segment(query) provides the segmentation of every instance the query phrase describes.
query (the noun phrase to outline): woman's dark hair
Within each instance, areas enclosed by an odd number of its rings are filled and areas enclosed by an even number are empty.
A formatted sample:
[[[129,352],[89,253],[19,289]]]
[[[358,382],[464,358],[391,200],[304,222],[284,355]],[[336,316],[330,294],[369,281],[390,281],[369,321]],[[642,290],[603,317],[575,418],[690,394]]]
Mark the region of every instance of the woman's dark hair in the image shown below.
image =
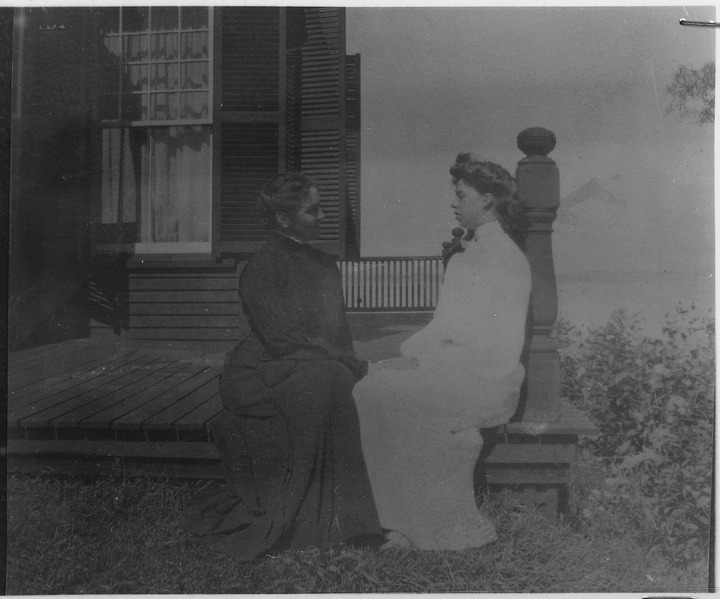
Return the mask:
[[[261,212],[269,227],[275,227],[277,222],[276,216],[277,212],[284,212],[292,216],[298,213],[303,199],[308,198],[310,191],[315,185],[311,178],[299,172],[286,172],[277,175],[267,183],[259,195],[258,201]]]
[[[498,214],[498,218],[503,230],[523,249],[527,229],[524,206],[517,198],[517,187],[514,179],[506,169],[499,165],[488,161],[480,161],[473,153],[459,153],[455,163],[450,169],[453,184],[462,181],[483,195],[487,193],[493,195],[495,208]]]

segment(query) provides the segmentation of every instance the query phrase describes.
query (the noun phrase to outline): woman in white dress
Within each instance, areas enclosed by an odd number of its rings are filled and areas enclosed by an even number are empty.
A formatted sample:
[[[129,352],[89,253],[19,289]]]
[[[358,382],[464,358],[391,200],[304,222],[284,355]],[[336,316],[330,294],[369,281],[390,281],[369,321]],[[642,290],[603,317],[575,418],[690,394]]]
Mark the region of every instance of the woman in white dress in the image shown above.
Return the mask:
[[[362,446],[382,526],[401,534],[389,538],[405,538],[418,548],[430,550],[457,550],[481,546],[497,538],[493,525],[477,508],[473,486],[473,471],[483,442],[479,430],[507,423],[515,412],[525,372],[520,363],[531,284],[530,267],[522,251],[509,236],[517,204],[514,180],[503,167],[463,152],[450,170],[456,194],[451,206],[460,225],[468,231],[463,251],[450,258],[432,322],[401,345],[401,357],[370,365],[370,373],[355,386],[354,394],[360,417]]]

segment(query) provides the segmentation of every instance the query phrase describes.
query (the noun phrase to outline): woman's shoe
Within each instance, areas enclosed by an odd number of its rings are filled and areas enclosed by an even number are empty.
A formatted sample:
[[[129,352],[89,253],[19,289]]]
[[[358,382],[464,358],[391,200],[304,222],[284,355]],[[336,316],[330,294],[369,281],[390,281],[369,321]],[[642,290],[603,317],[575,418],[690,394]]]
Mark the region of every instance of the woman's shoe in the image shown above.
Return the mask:
[[[397,531],[389,531],[385,536],[385,543],[380,546],[380,550],[393,549],[411,549],[415,547],[414,543],[409,538]]]

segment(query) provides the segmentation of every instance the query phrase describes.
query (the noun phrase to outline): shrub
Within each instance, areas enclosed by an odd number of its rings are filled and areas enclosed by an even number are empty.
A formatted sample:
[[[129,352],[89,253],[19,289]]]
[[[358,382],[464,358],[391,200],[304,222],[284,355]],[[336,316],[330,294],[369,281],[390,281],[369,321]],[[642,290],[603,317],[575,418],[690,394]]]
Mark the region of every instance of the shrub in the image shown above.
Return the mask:
[[[675,317],[668,317],[660,338],[649,338],[640,333],[639,318],[620,311],[613,313],[607,324],[582,332],[561,321],[557,327],[562,373],[562,393],[587,413],[600,430],[600,436],[583,444],[594,456],[607,460],[610,474],[589,498],[582,515],[586,518],[598,518],[603,511],[625,511],[640,533],[659,546],[669,559],[687,561],[706,554],[709,543],[713,452],[714,378],[714,322],[711,316],[702,317],[678,307]]]

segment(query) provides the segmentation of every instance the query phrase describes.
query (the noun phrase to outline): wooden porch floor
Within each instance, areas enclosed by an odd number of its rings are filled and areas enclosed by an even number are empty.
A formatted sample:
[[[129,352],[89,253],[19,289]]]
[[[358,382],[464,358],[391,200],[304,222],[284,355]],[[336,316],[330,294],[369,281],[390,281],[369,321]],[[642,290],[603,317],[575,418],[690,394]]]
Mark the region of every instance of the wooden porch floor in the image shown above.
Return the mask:
[[[8,367],[8,465],[10,469],[27,470],[49,469],[56,472],[96,473],[114,469],[121,462],[124,473],[148,474],[148,469],[172,476],[221,477],[217,452],[209,437],[208,424],[221,410],[218,382],[226,354],[233,344],[190,346],[177,343],[158,344],[120,338],[74,340],[11,353]],[[357,353],[361,358],[375,360],[397,355],[400,343],[428,319],[428,315],[406,315],[402,317],[375,314],[351,317]],[[541,434],[548,438],[593,432],[584,414],[564,402],[560,421],[539,427],[537,423],[518,423],[508,426],[508,432],[524,437]],[[544,463],[568,465],[574,458],[574,443],[563,442],[558,446],[535,447],[535,460],[545,451]],[[495,460],[512,460],[512,448],[493,452]],[[524,460],[520,452],[516,459]]]
[[[203,441],[206,422],[220,411],[218,380],[224,356],[222,352],[204,354],[167,347],[142,345],[125,341],[83,339],[60,344],[40,347],[12,354],[9,359],[8,394],[8,438],[34,440],[53,439],[180,440],[186,434]]]
[[[8,438],[29,440],[60,439],[174,441],[207,441],[207,423],[222,410],[217,383],[226,353],[233,344],[191,345],[179,343],[151,343],[120,338],[91,338],[38,347],[10,354],[8,368]],[[388,323],[377,317],[354,320],[357,353],[366,359],[380,359],[396,353],[402,339],[419,326],[408,322]]]

